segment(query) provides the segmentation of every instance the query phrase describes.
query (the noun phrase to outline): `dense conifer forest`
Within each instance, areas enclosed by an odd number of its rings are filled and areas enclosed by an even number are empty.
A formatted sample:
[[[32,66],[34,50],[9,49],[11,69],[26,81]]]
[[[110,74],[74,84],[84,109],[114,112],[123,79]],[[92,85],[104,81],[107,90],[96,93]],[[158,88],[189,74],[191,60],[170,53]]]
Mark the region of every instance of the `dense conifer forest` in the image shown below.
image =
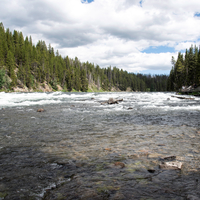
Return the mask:
[[[172,67],[167,83],[167,90],[170,91],[177,91],[183,87],[193,86],[198,87],[196,86],[200,86],[200,50],[199,48],[195,46],[196,47],[191,46],[188,51],[186,48],[186,51],[184,55],[180,53],[179,51],[177,60],[173,59],[175,58],[173,56],[171,62],[172,63]]]
[[[5,29],[2,23],[0,23],[0,89],[4,91],[13,91],[15,87],[23,88],[25,87],[33,91],[38,91],[39,85],[47,85],[56,91],[60,88],[64,91],[80,91],[84,92],[91,91],[91,87],[95,87],[97,91],[167,91],[167,82],[168,76],[164,75],[147,75],[130,73],[116,67],[101,68],[99,66],[89,62],[80,62],[77,57],[73,59],[68,57],[62,57],[57,50],[56,53],[50,44],[47,46],[44,41],[39,41],[35,46],[32,42],[31,36],[24,38],[23,33],[15,30],[12,33],[9,29]],[[169,76],[172,80],[172,75]]]

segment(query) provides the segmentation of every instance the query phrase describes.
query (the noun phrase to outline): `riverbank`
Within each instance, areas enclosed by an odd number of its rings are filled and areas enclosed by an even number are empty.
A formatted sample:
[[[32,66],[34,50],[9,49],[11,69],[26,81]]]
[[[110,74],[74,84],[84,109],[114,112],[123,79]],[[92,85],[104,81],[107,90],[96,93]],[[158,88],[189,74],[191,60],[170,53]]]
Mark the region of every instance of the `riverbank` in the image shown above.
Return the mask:
[[[176,94],[187,95],[200,96],[200,86],[196,88],[194,88],[190,86],[191,87],[185,88],[183,88]]]
[[[51,85],[50,85],[45,82],[41,84],[38,84],[37,88],[29,88],[25,86],[17,86],[13,88],[10,90],[4,88],[0,90],[0,92],[8,92],[6,93],[15,92],[20,92],[25,93],[32,92],[30,93],[37,92],[60,92],[58,91],[65,92],[80,92],[82,91],[77,91],[74,89],[71,90],[73,91],[68,91],[67,89],[63,88],[59,85],[57,85],[57,90],[53,89]],[[99,89],[96,84],[92,84],[88,86],[88,88],[87,92],[122,92],[119,88],[113,87],[112,86],[111,91],[105,91],[100,87]],[[127,91],[131,92],[133,91],[129,88],[127,88]],[[124,90],[123,92],[125,92]]]

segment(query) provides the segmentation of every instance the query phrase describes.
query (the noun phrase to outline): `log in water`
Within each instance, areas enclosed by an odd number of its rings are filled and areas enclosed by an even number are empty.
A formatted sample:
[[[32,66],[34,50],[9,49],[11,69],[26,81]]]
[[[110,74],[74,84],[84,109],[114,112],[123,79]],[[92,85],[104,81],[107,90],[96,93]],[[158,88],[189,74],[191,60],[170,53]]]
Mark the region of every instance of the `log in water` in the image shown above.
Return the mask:
[[[0,199],[111,199],[191,199],[200,197],[200,119],[200,98],[196,97],[191,101],[171,97],[173,93],[57,93],[0,93]],[[101,102],[106,101],[110,98],[117,99],[124,99],[118,104],[110,104],[101,105]],[[181,168],[165,168],[159,167],[170,162],[182,164]],[[44,110],[41,112],[37,112],[39,108]]]

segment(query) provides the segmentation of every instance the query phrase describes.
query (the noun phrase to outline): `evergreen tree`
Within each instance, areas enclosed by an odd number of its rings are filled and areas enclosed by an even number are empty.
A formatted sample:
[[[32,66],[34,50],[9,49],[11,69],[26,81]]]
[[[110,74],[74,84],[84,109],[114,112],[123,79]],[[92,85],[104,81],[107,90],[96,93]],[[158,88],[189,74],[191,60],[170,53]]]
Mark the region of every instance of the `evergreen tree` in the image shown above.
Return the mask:
[[[14,50],[15,61],[18,65],[19,63],[19,33],[15,30],[14,29],[13,38],[14,46],[15,52]]]
[[[5,74],[5,70],[4,69],[0,69],[0,90],[3,86],[5,81],[4,78]]]
[[[88,88],[88,81],[86,77],[86,72],[83,68],[81,71],[81,91],[83,92],[87,92]]]
[[[3,65],[4,65],[4,58],[5,60],[4,53],[4,49],[3,51],[4,45],[3,46],[4,40],[4,28],[2,23],[0,23],[0,66]]]
[[[25,54],[24,45],[24,38],[22,32],[20,32],[19,35],[19,43],[18,58],[18,64],[17,62],[18,65],[21,64],[19,63],[24,64],[24,52]]]
[[[14,56],[10,50],[9,49],[7,56],[6,65],[7,63],[8,74],[10,77],[12,81],[10,86],[13,87],[17,86],[16,85],[16,81],[17,81],[14,70],[15,68],[15,60]]]

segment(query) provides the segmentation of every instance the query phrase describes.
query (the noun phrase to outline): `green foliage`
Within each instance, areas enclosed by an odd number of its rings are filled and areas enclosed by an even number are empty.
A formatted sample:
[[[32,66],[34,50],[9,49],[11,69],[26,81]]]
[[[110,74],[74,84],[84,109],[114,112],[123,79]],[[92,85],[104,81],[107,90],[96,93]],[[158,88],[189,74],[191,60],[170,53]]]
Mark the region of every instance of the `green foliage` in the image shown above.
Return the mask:
[[[196,47],[191,46],[189,50],[186,49],[185,56],[179,52],[178,57],[176,61],[172,57],[172,67],[167,83],[167,90],[170,91],[177,91],[183,86],[188,86],[195,85],[199,86],[200,84],[200,49],[199,49],[195,46]]]
[[[5,192],[0,192],[0,198],[3,199],[7,196],[7,193]]]
[[[14,68],[15,70],[15,64],[14,57],[13,53],[9,50],[7,56],[6,63],[8,71],[8,74],[12,81],[10,86],[13,87],[17,86],[16,85],[17,79],[15,75]]]
[[[57,83],[56,81],[52,81],[51,79],[50,84],[54,91],[55,89],[55,91],[58,90]]]
[[[88,88],[88,81],[86,77],[86,72],[83,68],[81,71],[80,79],[81,77],[81,91],[83,92],[87,92]]]
[[[5,82],[5,77],[4,79],[5,75],[5,70],[4,69],[0,69],[0,90],[2,88]]]

